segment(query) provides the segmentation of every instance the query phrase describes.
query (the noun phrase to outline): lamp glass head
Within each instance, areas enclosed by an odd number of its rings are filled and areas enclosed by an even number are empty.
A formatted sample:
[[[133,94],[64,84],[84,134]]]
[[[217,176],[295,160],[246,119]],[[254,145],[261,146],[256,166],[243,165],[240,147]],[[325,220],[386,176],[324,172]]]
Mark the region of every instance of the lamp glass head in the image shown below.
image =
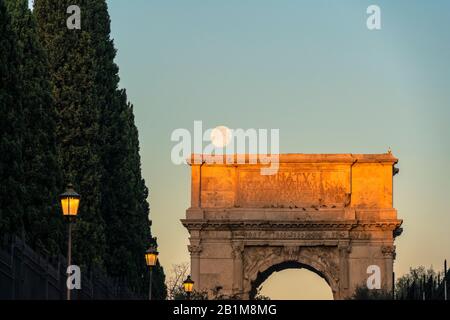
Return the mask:
[[[184,291],[187,293],[191,293],[193,291],[194,281],[192,280],[190,274],[185,281],[183,283]]]
[[[147,266],[151,267],[156,265],[157,260],[158,256],[159,253],[157,252],[155,248],[151,247],[153,248],[148,249],[145,254],[145,258]]]
[[[66,191],[64,193],[60,195],[60,199],[63,215],[69,217],[74,217],[78,214],[78,210],[80,201],[80,195],[74,190],[72,185],[70,183],[67,187]]]

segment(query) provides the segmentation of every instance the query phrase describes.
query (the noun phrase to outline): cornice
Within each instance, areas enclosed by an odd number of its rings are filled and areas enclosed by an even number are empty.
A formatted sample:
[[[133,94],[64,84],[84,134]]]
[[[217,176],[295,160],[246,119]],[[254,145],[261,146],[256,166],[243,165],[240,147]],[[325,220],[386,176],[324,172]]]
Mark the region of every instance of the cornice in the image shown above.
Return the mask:
[[[383,154],[278,154],[278,161],[280,164],[291,163],[312,163],[316,165],[323,163],[360,163],[381,163],[396,164],[399,160],[390,153]],[[238,155],[234,154],[230,155],[219,155],[197,154],[192,154],[187,160],[188,165],[200,165],[204,164],[217,165],[245,166],[251,164],[256,164],[261,165],[260,160],[265,155],[252,154]],[[245,159],[245,163],[239,164],[237,159]]]
[[[189,230],[294,230],[336,230],[353,231],[372,230],[393,231],[399,228],[402,224],[402,220],[368,221],[359,221],[355,220],[341,221],[278,221],[256,220],[236,221],[238,220],[220,220],[184,219],[180,222]]]

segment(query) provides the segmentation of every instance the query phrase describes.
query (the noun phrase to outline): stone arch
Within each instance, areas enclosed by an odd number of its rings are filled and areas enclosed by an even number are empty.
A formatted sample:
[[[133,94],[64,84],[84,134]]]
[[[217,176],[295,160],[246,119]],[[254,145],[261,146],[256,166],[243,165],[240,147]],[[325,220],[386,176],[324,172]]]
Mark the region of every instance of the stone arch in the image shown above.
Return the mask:
[[[304,247],[291,246],[287,247],[251,247],[245,250],[244,259],[244,282],[243,286],[244,292],[244,297],[250,299],[255,295],[255,291],[258,286],[274,272],[289,268],[305,268],[315,273],[324,279],[330,287],[332,291],[334,299],[340,299],[339,280],[339,258],[337,248],[333,247]]]
[[[237,156],[214,162],[219,158],[193,154],[189,162],[191,166],[191,204],[182,222],[189,232],[192,277],[199,291],[209,291],[220,285],[224,295],[248,299],[253,283],[265,272],[291,264],[311,268],[329,283],[335,299],[344,299],[350,296],[356,287],[367,280],[367,265],[376,265],[380,267],[383,277],[382,288],[389,291],[393,280],[393,262],[395,258],[395,238],[401,234],[402,220],[398,219],[396,210],[393,206],[393,176],[397,171],[394,166],[398,160],[389,152],[385,154],[356,155],[352,154],[284,154],[278,156],[277,170],[268,175],[260,174],[268,168],[267,163],[247,161],[257,159],[246,155],[246,164],[239,162]]]
[[[306,269],[314,273],[324,279],[330,288],[333,294],[333,298],[336,299],[335,297],[337,293],[335,289],[334,291],[332,281],[329,276],[327,276],[323,273],[312,267],[306,264],[301,263],[297,261],[286,261],[284,262],[273,265],[264,271],[258,273],[255,280],[251,282],[251,287],[249,293],[249,299],[253,300],[257,293],[257,288],[269,278],[273,273],[281,271],[288,269]]]

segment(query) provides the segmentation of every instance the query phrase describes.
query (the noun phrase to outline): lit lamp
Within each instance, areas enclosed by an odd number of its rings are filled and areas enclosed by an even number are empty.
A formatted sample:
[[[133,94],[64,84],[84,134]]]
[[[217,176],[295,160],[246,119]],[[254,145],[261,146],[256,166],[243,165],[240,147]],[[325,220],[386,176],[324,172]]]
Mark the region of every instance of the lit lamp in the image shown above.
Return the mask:
[[[190,300],[191,294],[193,291],[194,281],[192,280],[190,275],[188,275],[187,279],[183,282],[183,286],[184,290],[187,295],[187,300]]]
[[[79,206],[80,199],[80,195],[74,190],[72,184],[68,184],[66,190],[63,194],[60,195],[60,200],[63,214],[70,222],[74,221],[77,215]]]
[[[156,250],[156,246],[153,245],[146,251],[145,256],[146,263],[149,268],[150,272],[149,293],[149,300],[153,299],[152,298],[152,272],[153,268],[156,264],[159,252]]]
[[[67,261],[67,265],[70,266],[71,264],[71,243],[72,223],[75,222],[78,211],[80,199],[80,195],[74,190],[72,184],[68,184],[65,192],[59,196],[62,209],[63,216],[67,219],[68,223],[68,242]],[[71,294],[70,296],[71,291],[68,286],[67,291],[67,300],[71,300]]]

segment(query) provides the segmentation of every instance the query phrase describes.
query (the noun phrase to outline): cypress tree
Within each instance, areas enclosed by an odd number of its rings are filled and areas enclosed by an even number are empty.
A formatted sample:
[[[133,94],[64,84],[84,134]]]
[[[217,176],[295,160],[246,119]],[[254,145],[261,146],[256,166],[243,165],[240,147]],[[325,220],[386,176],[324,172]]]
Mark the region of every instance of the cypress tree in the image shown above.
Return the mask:
[[[48,54],[57,118],[56,128],[58,160],[62,169],[63,181],[73,183],[78,192],[82,195],[73,242],[73,262],[83,267],[103,267],[106,247],[105,226],[101,211],[101,183],[102,167],[101,163],[100,114],[100,108],[96,91],[96,57],[91,37],[88,31],[75,29],[71,30],[66,27],[67,8],[75,3],[67,0],[36,0],[34,10],[38,24],[38,32],[41,40]]]
[[[108,273],[113,276],[126,279],[135,291],[146,292],[146,286],[148,282],[142,282],[142,278],[148,274],[143,256],[151,241],[149,214],[149,206],[147,200],[148,192],[141,175],[141,166],[140,162],[138,132],[135,125],[132,105],[128,103],[125,90],[118,89],[119,83],[118,67],[114,62],[116,51],[110,35],[110,19],[106,2],[102,0],[90,0],[84,7],[84,22],[83,27],[90,33],[96,53],[96,83],[98,100],[101,106],[101,114],[100,129],[103,140],[102,149],[102,161],[104,172],[102,183],[102,210],[104,219],[107,224],[106,232],[108,252],[105,258]],[[164,288],[164,281],[155,281],[154,288]],[[158,269],[162,279],[164,275],[162,269]],[[160,293],[161,298],[166,295]]]
[[[56,114],[52,99],[48,63],[45,52],[38,40],[35,20],[28,6],[27,0],[5,0],[7,8],[12,20],[12,27],[17,36],[20,59],[19,69],[22,80],[22,89],[20,95],[20,99],[22,103],[24,129],[22,146],[24,195],[23,204],[24,208],[23,223],[27,242],[36,249],[47,251],[54,255],[61,252],[60,247],[63,242],[61,220],[58,216],[57,197],[60,187],[60,175],[56,152],[55,127]]]
[[[24,195],[23,180],[23,157],[22,153],[23,143],[23,114],[21,97],[22,87],[20,73],[20,57],[17,38],[13,30],[10,17],[5,6],[4,0],[0,0],[0,182],[0,235],[21,233],[23,229],[23,199]]]
[[[109,276],[126,279],[135,291],[145,293],[148,289],[148,271],[145,265],[144,254],[151,241],[149,214],[149,206],[147,200],[148,192],[141,174],[138,133],[135,125],[132,106],[128,103],[125,91],[118,89],[119,79],[118,68],[114,61],[116,53],[110,34],[110,19],[105,0],[80,0],[71,2],[58,0],[35,0],[35,12],[38,18],[41,38],[47,49],[51,65],[54,88],[54,94],[60,119],[70,110],[84,111],[90,108],[91,122],[76,121],[79,125],[77,130],[88,130],[97,136],[89,138],[91,152],[85,157],[91,159],[95,154],[95,179],[90,180],[91,185],[102,186],[95,190],[102,196],[95,203],[96,213],[101,212],[101,220],[105,223],[100,254]],[[77,141],[68,139],[76,134],[68,125],[73,121],[66,119],[58,122],[59,133],[58,141],[62,146],[60,152],[66,153],[66,148],[70,150]],[[66,10],[69,5],[78,5],[81,9],[81,30],[69,30],[65,29]],[[155,297],[165,298],[163,268],[157,267],[154,285]],[[83,49],[83,54],[76,54],[76,67],[82,71],[78,76],[67,72],[68,66],[73,66],[75,62],[70,63],[69,57],[76,48]],[[76,163],[70,161],[74,155],[69,157],[62,156],[61,163],[66,171],[67,164],[71,164],[69,172],[77,172]],[[80,45],[80,35],[87,38],[88,46]],[[84,99],[91,97],[89,101],[80,101],[76,99],[81,91]],[[86,203],[86,197],[81,187],[82,206]],[[84,207],[80,207],[80,216],[85,214]],[[81,78],[74,81],[74,77]],[[68,108],[75,105],[75,109]]]

